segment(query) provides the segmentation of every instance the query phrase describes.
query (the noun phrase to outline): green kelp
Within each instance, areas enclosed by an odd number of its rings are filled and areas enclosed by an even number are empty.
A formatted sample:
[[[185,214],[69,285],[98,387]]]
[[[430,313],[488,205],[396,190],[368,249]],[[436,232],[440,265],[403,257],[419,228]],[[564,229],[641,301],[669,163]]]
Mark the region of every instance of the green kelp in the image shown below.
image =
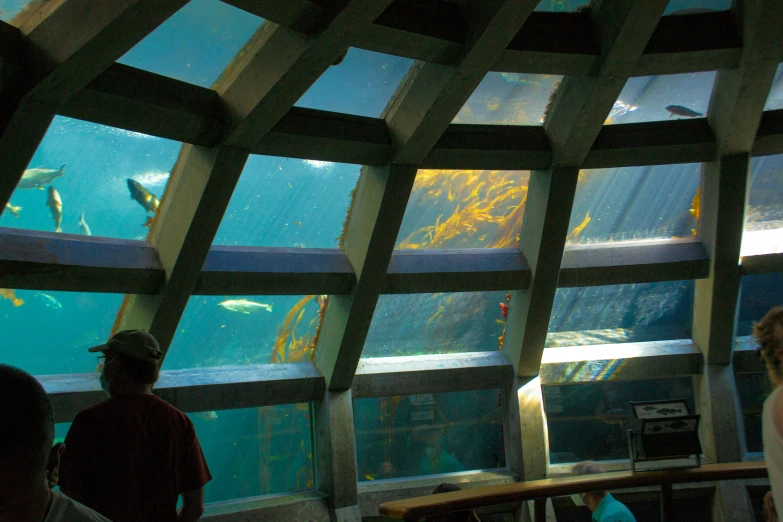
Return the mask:
[[[274,363],[312,360],[314,353],[314,349],[320,333],[321,324],[328,302],[328,296],[307,295],[300,299],[287,313],[282,324],[278,328],[270,362]],[[297,338],[297,330],[306,312],[305,307],[314,299],[319,306],[317,315],[310,320],[305,331],[300,333]]]

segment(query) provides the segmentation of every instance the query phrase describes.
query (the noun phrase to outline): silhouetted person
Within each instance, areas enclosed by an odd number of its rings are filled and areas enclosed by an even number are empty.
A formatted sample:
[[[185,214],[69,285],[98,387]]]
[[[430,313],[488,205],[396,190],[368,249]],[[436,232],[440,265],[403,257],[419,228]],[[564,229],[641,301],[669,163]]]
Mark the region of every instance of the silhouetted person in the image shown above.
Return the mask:
[[[0,522],[109,522],[105,517],[52,489],[58,483],[58,470],[64,445],[59,443],[53,447],[54,427],[52,407],[46,392],[35,378],[19,369],[0,363],[0,393],[3,415],[0,425]]]
[[[466,510],[440,515],[429,516],[425,518],[425,522],[481,522],[474,510]],[[433,494],[449,493],[450,492],[461,491],[461,488],[455,484],[447,483],[441,483],[433,492]]]
[[[636,520],[628,508],[606,491],[594,491],[592,492],[571,495],[572,499],[576,505],[584,505],[588,507],[592,513],[592,520],[595,522],[635,522]],[[604,473],[605,469],[599,465],[593,462],[583,462],[574,466],[571,474],[575,476]]]
[[[764,502],[765,518],[769,521],[777,521],[777,515],[776,508],[783,506],[783,399],[780,392],[783,381],[783,315],[783,307],[775,307],[770,310],[760,322],[753,326],[753,335],[759,347],[759,353],[764,360],[773,389],[765,401],[762,416],[762,429],[764,456],[768,472],[771,490],[765,497]]]
[[[142,330],[125,330],[114,335],[106,344],[91,348],[89,352],[104,352],[105,358],[100,378],[102,387],[112,396],[109,400],[84,410],[77,415],[65,439],[66,449],[62,458],[60,484],[64,492],[116,522],[194,522],[202,516],[204,500],[203,487],[211,477],[192,423],[186,415],[151,393],[157,379],[162,353],[155,338]],[[175,507],[180,494],[183,499],[183,506],[179,513]]]

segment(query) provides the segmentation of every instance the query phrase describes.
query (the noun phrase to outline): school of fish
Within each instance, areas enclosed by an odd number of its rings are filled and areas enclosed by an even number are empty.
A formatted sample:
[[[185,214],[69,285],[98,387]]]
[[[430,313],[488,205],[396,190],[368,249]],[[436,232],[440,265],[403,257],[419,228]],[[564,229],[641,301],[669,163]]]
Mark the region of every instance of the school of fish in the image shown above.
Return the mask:
[[[17,185],[18,189],[28,190],[35,189],[47,191],[45,206],[48,207],[54,223],[54,231],[58,233],[62,232],[62,225],[64,209],[63,200],[61,195],[53,184],[55,180],[64,176],[66,172],[66,165],[62,165],[57,169],[38,167],[25,170]],[[156,213],[160,205],[159,199],[140,183],[128,177],[127,184],[131,199],[141,205],[147,213]],[[77,224],[81,235],[92,236],[92,231],[85,218],[86,213],[82,212]],[[17,219],[20,215],[23,207],[14,205],[7,201],[4,209]],[[149,218],[142,226],[150,226],[153,219]]]

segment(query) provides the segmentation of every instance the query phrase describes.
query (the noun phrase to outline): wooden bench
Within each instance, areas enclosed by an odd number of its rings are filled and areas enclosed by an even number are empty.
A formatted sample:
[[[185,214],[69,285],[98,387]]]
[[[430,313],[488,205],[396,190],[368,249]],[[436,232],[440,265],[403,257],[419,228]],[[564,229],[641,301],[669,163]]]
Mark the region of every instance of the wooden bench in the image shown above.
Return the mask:
[[[413,498],[383,503],[379,509],[380,514],[394,518],[414,521],[427,516],[471,509],[500,504],[534,500],[535,521],[544,520],[546,498],[585,492],[648,486],[662,486],[662,520],[671,520],[672,484],[763,478],[768,477],[764,462],[738,462],[736,463],[710,464],[694,468],[639,472],[624,471],[574,477],[547,479],[492,486],[481,487],[454,492]]]

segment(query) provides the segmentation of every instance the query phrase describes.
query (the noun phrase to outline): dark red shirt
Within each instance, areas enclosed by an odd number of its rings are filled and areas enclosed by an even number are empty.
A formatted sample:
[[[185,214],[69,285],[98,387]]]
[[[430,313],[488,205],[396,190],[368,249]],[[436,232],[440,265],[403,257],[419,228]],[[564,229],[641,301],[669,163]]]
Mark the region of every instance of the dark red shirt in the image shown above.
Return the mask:
[[[72,492],[79,501],[115,522],[177,522],[176,506],[179,494],[200,488],[211,479],[193,424],[186,415],[154,395],[119,395],[85,410],[77,415],[65,439],[66,448],[61,463],[59,484],[67,492]]]

